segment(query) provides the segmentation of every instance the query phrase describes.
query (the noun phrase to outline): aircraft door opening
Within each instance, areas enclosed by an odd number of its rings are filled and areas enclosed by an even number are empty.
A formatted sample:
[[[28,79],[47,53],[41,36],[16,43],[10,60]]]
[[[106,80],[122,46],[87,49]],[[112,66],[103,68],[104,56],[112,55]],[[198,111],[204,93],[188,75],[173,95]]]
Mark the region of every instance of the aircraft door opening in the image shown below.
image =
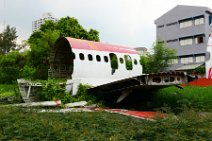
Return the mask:
[[[61,39],[56,45],[51,54],[50,59],[50,63],[49,76],[55,78],[61,78],[70,79],[72,78],[74,61],[73,61],[75,58],[75,54],[73,53],[71,48],[69,44],[65,39]]]

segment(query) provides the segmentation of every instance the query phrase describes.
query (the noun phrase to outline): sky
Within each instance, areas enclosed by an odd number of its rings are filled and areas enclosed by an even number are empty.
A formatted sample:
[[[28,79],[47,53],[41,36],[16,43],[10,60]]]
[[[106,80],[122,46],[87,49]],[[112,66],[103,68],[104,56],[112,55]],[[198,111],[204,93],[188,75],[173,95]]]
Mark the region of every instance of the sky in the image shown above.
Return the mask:
[[[76,18],[82,26],[88,30],[91,28],[96,29],[100,34],[100,40],[101,42],[132,47],[144,47],[151,48],[156,39],[156,27],[154,23],[155,20],[173,8],[178,5],[203,6],[207,7],[212,8],[212,0],[0,0],[0,32],[2,32],[5,26],[9,25],[13,27],[16,27],[17,33],[19,39],[28,39],[32,32],[32,21],[39,19],[43,13],[49,12],[55,17],[59,19],[67,16]]]

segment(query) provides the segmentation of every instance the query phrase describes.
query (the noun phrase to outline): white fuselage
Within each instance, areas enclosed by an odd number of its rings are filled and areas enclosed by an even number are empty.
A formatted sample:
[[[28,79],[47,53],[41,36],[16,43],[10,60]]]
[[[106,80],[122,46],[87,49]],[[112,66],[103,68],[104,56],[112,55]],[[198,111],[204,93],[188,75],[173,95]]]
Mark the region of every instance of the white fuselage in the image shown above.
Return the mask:
[[[117,55],[118,67],[112,75],[112,72],[111,63],[109,55],[110,52],[109,52],[90,50],[72,49],[73,53],[75,53],[74,66],[72,77],[73,80],[79,80],[80,83],[85,84],[90,84],[88,85],[96,86],[104,84],[123,79],[135,76],[141,75],[142,73],[142,67],[139,62],[140,58],[138,54],[133,54],[119,53],[115,52],[113,53]],[[125,58],[124,60],[124,55],[128,55],[131,57],[132,61],[132,70],[127,70],[126,65]],[[84,54],[84,60],[81,60],[79,56],[80,53]],[[97,61],[96,56],[99,55],[101,59],[101,61]],[[88,58],[89,53],[91,56],[92,54],[92,58],[91,62]],[[108,62],[105,62],[104,58],[105,56],[108,58]],[[123,58],[123,63],[121,63],[119,58]],[[137,60],[137,64],[135,66],[134,60],[136,59]]]
[[[211,79],[212,79],[212,33],[211,33],[209,38],[206,51],[209,53],[209,60],[206,61],[206,78]]]

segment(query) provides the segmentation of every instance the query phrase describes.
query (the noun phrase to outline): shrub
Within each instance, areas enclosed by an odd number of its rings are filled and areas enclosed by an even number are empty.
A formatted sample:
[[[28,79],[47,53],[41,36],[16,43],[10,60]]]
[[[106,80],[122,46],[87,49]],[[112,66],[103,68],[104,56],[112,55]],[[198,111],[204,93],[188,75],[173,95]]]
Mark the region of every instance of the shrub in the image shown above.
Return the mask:
[[[187,86],[182,89],[180,89],[176,87],[172,87],[161,89],[154,93],[153,100],[154,107],[157,108],[163,107],[165,105],[171,108],[172,111],[177,112],[183,111],[185,109],[190,108],[188,109],[193,108],[197,110],[208,110],[212,109],[212,95],[211,90],[212,92],[212,87],[201,87]]]
[[[35,75],[36,69],[36,68],[31,67],[27,65],[26,64],[22,70],[22,77],[26,79],[33,79]]]
[[[25,59],[24,55],[18,52],[14,52],[16,51],[9,53],[10,54],[0,56],[0,83],[11,83],[15,81],[16,81],[16,79],[20,77],[21,71],[20,71],[23,67],[25,63],[26,60]]]
[[[90,85],[86,85],[80,84],[78,88],[78,91],[76,96],[76,100],[79,101],[87,101],[89,105],[90,104],[98,103],[96,104],[101,105],[101,101],[100,103],[95,96],[92,94],[87,92],[89,91],[86,91],[90,88],[92,87]]]
[[[1,102],[6,103],[17,103],[22,102],[22,100],[19,90],[17,86],[17,84],[1,84],[0,87],[0,99],[5,99]]]
[[[198,74],[205,74],[206,70],[205,71],[205,66],[200,66],[196,68],[195,68],[194,72]]]
[[[54,100],[60,100],[63,102],[61,103],[66,103],[71,101],[71,96],[65,92],[65,84],[59,83],[55,80],[54,79],[50,79],[50,80],[45,81],[41,84],[43,84],[42,91],[38,93],[38,96],[40,100],[45,100],[49,101]]]
[[[38,93],[38,98],[45,101],[45,100],[49,101],[54,100],[61,100],[63,104],[71,102],[83,101],[87,101],[89,105],[97,102],[96,97],[94,95],[90,94],[88,94],[87,89],[91,87],[92,86],[86,85],[84,85],[80,84],[78,90],[77,94],[76,96],[72,96],[69,94],[65,92],[65,83],[59,83],[59,81],[58,80],[50,79],[41,83],[43,84],[42,91]]]

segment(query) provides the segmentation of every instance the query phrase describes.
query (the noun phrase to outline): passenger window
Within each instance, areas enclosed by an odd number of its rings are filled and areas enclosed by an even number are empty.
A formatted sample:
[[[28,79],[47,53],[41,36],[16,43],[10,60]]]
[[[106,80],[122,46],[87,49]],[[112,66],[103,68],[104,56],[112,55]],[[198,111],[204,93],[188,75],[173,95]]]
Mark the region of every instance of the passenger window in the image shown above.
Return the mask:
[[[72,53],[72,58],[75,59],[75,53]]]
[[[136,59],[134,59],[134,64],[137,65],[138,63]]]
[[[110,56],[111,66],[112,69],[118,69],[118,60],[116,54],[112,53],[110,53],[109,56]]]
[[[93,60],[93,56],[90,54],[88,54],[88,60],[91,61]]]
[[[123,64],[124,61],[123,58],[119,58],[121,64]]]
[[[80,60],[84,60],[84,55],[85,54],[81,53],[79,55]]]
[[[124,55],[125,62],[126,64],[125,65],[127,70],[132,70],[133,68],[132,60],[130,56],[128,55]]]
[[[101,61],[101,57],[98,55],[96,55],[96,59],[99,63]]]
[[[104,61],[107,62],[108,62],[108,57],[106,56],[104,56]]]

